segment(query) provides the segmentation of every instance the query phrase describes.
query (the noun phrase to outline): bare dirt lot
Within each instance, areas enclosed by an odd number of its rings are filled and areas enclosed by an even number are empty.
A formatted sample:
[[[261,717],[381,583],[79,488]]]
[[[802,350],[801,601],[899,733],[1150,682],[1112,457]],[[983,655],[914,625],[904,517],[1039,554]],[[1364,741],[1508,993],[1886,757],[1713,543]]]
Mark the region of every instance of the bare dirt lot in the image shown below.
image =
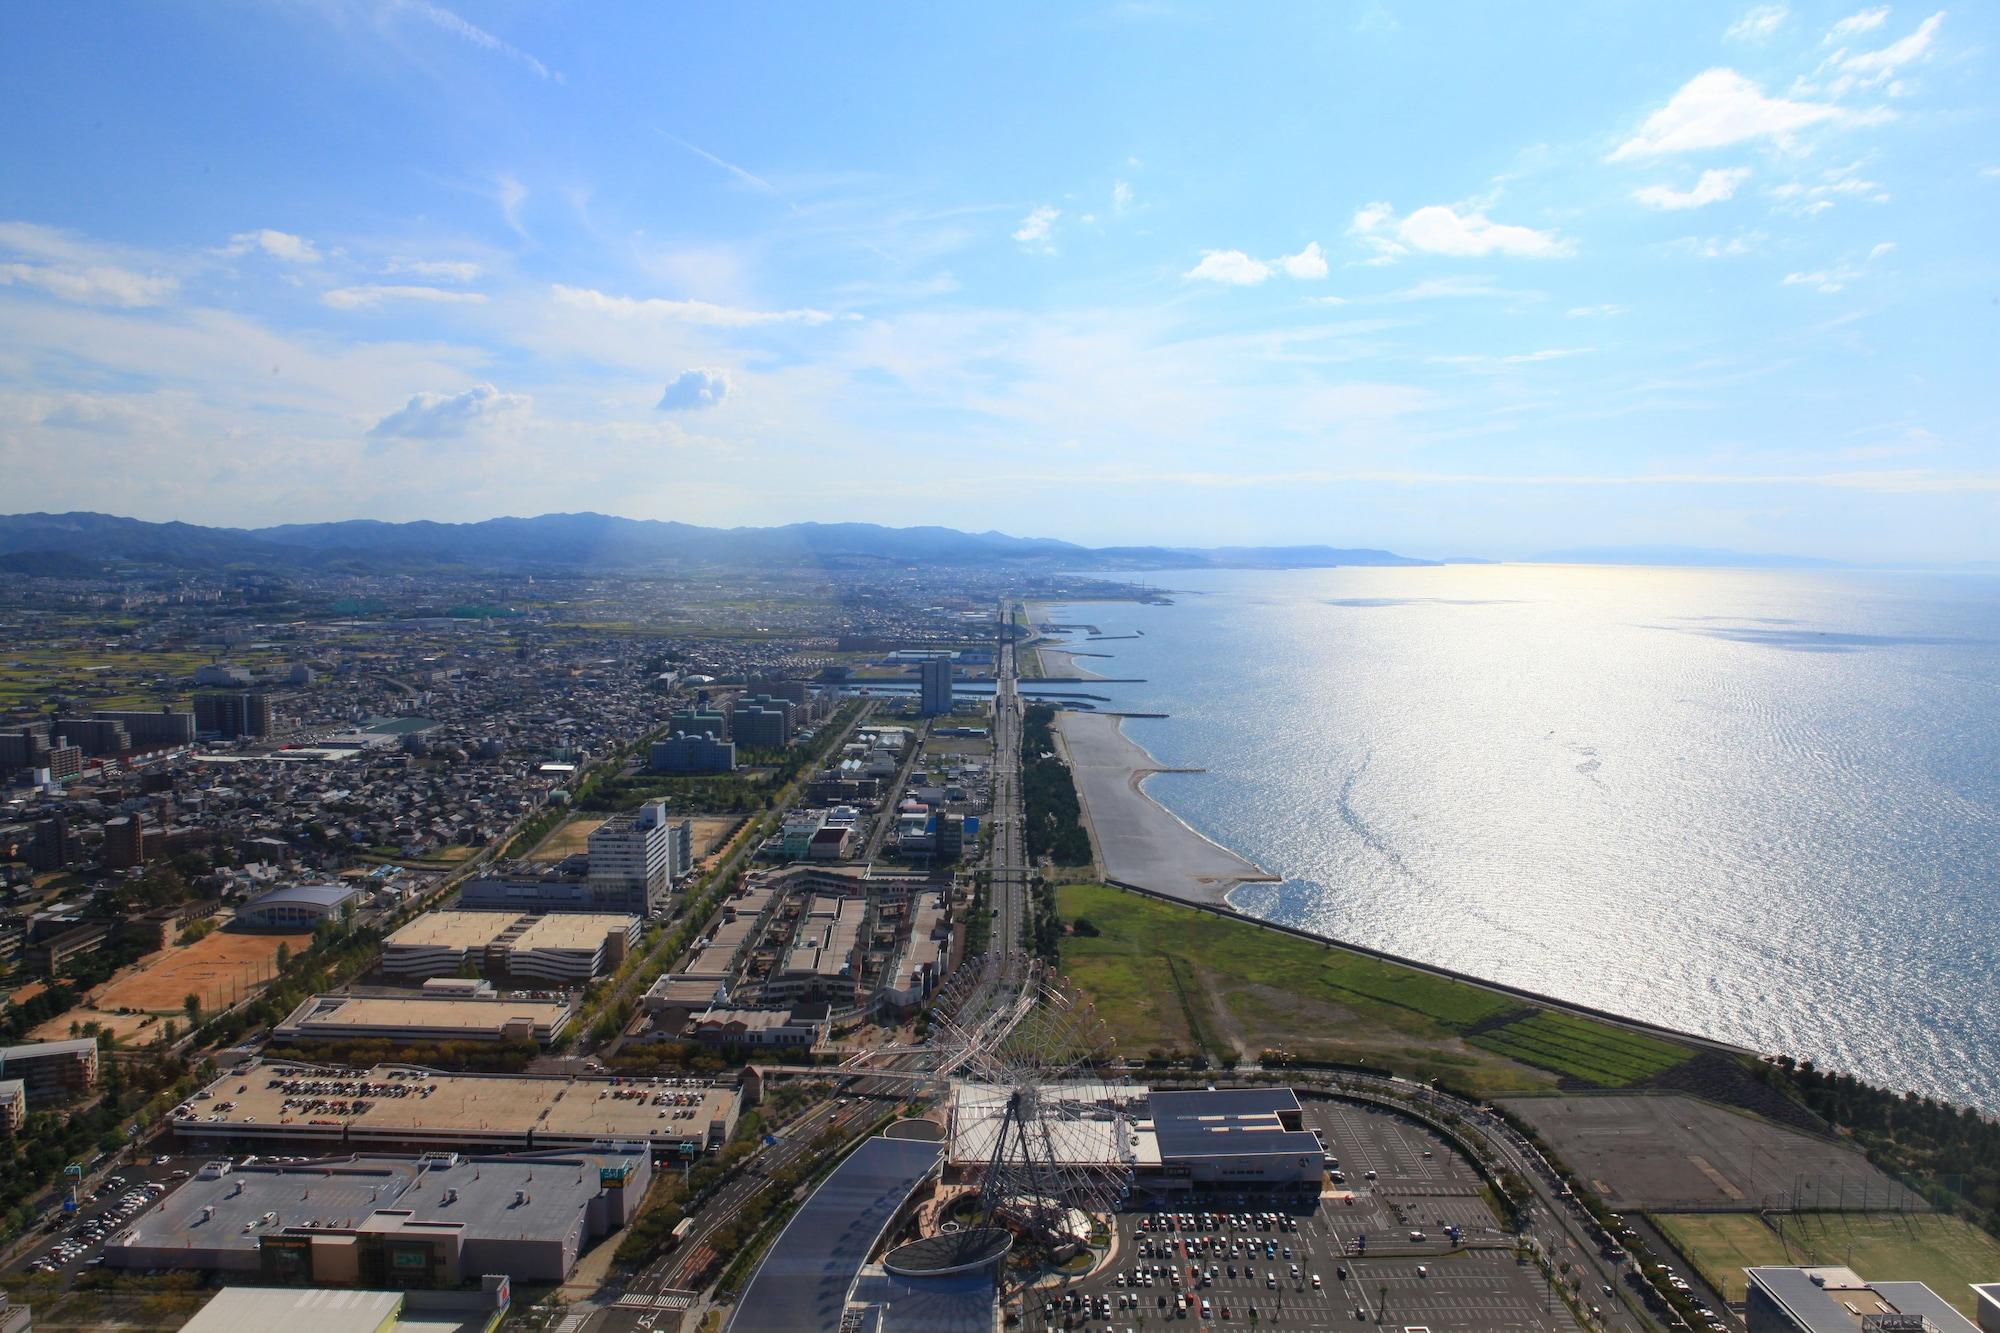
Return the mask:
[[[1531,1122],[1572,1170],[1593,1184],[1610,1207],[1623,1210],[1749,1211],[1771,1206],[1820,1207],[1883,1208],[1923,1205],[1853,1150],[1687,1096],[1511,1097],[1502,1104]]]
[[[580,817],[571,820],[553,831],[527,855],[526,859],[533,862],[557,862],[572,854],[586,852],[588,835],[604,821],[598,818]]]

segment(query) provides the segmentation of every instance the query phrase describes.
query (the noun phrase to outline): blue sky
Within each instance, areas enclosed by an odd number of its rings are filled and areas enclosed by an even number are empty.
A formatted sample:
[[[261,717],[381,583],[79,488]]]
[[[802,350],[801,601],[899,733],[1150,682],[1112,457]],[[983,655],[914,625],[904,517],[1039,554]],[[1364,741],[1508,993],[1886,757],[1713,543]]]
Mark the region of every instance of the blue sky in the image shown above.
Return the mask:
[[[86,508],[229,525],[351,517],[466,519],[577,508],[726,525],[812,519],[929,522],[1096,542],[1315,542],[1502,557],[1579,545],[1670,543],[1875,560],[2000,559],[1995,332],[2000,315],[2000,131],[1994,9],[1836,5],[529,5],[327,3],[14,7],[0,52],[0,510]]]

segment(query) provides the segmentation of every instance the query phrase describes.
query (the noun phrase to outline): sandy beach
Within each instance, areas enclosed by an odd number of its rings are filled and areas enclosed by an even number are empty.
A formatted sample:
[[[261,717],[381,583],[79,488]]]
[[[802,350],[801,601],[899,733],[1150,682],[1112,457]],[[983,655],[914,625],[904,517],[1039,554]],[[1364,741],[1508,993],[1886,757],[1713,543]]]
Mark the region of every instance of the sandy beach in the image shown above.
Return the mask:
[[[1124,734],[1120,718],[1092,712],[1058,711],[1055,724],[1071,763],[1088,825],[1109,879],[1196,902],[1224,905],[1229,890],[1244,882],[1277,882],[1277,877],[1198,833],[1144,792],[1144,779],[1164,769],[1151,754]]]
[[[1044,677],[1074,677],[1086,679],[1104,679],[1103,674],[1078,661],[1078,654],[1084,650],[1071,640],[1063,638],[1051,638],[1034,644],[1032,649],[1038,656]],[[1026,609],[1031,627],[1039,626],[1048,620],[1049,605],[1042,603],[1028,603]]]

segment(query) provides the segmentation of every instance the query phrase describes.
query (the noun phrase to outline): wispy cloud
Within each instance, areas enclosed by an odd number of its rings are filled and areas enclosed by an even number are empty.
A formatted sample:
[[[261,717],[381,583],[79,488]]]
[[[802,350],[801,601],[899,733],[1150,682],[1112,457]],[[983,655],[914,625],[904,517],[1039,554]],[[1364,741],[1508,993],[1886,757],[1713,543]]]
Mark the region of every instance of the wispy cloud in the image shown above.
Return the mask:
[[[483,294],[418,285],[371,284],[330,289],[321,294],[322,303],[332,308],[343,310],[364,310],[377,308],[387,303],[406,301],[445,304],[484,304],[488,298]]]
[[[717,167],[742,182],[777,199],[793,212],[798,213],[799,209],[779,188],[766,179],[670,132],[661,129],[662,136],[686,151]]]
[[[402,274],[434,280],[465,283],[477,280],[484,272],[483,265],[469,261],[423,260],[403,258],[393,258],[384,267],[390,274]]]
[[[1891,11],[1890,6],[1884,5],[1860,11],[1835,23],[1824,39],[1827,44],[1840,42],[1878,28],[1885,22]]]
[[[418,16],[438,28],[482,49],[505,57],[527,68],[542,80],[562,82],[562,78],[539,59],[430,0],[396,0],[394,10]]]
[[[238,256],[256,252],[288,263],[317,264],[323,257],[312,241],[300,236],[268,228],[238,233],[230,237],[222,252],[227,255]]]
[[[1764,4],[1752,8],[1726,30],[1725,38],[1729,40],[1757,42],[1769,38],[1782,26],[1788,17],[1789,11],[1784,4]]]
[[[1684,210],[1702,207],[1730,199],[1744,180],[1751,174],[1748,168],[1706,169],[1691,189],[1679,190],[1663,185],[1646,186],[1634,192],[1635,199],[1648,207],[1665,210]]]
[[[1054,227],[1062,211],[1050,205],[1040,205],[1031,209],[1012,233],[1012,238],[1025,249],[1040,253],[1054,253]]]
[[[828,323],[836,316],[818,309],[754,310],[695,300],[617,297],[591,289],[555,284],[550,290],[555,302],[572,308],[621,319],[645,319],[722,327],[748,327],[789,323],[812,325]]]
[[[1620,304],[1601,304],[1570,307],[1565,313],[1570,317],[1579,318],[1602,317],[1611,317],[1627,313],[1629,308]]]

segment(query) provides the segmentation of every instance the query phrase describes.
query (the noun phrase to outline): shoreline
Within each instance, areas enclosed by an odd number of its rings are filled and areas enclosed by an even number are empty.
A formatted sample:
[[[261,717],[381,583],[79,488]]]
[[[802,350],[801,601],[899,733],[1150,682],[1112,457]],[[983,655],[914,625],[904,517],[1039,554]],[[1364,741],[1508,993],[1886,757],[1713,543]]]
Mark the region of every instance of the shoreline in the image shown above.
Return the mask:
[[[1123,731],[1124,718],[1100,713],[1058,710],[1054,727],[1070,764],[1084,818],[1106,879],[1196,904],[1229,908],[1228,896],[1241,884],[1283,882],[1261,867],[1200,833],[1143,789],[1146,779],[1160,772],[1202,772],[1165,766]]]
[[[1036,655],[1040,668],[1039,675],[1044,678],[1068,676],[1088,680],[1105,680],[1105,675],[1077,662],[1078,650],[1068,639],[1052,638],[1033,642],[1028,646]],[[1046,620],[1051,604],[1031,601],[1024,604],[1031,632],[1039,632],[1037,627]]]

